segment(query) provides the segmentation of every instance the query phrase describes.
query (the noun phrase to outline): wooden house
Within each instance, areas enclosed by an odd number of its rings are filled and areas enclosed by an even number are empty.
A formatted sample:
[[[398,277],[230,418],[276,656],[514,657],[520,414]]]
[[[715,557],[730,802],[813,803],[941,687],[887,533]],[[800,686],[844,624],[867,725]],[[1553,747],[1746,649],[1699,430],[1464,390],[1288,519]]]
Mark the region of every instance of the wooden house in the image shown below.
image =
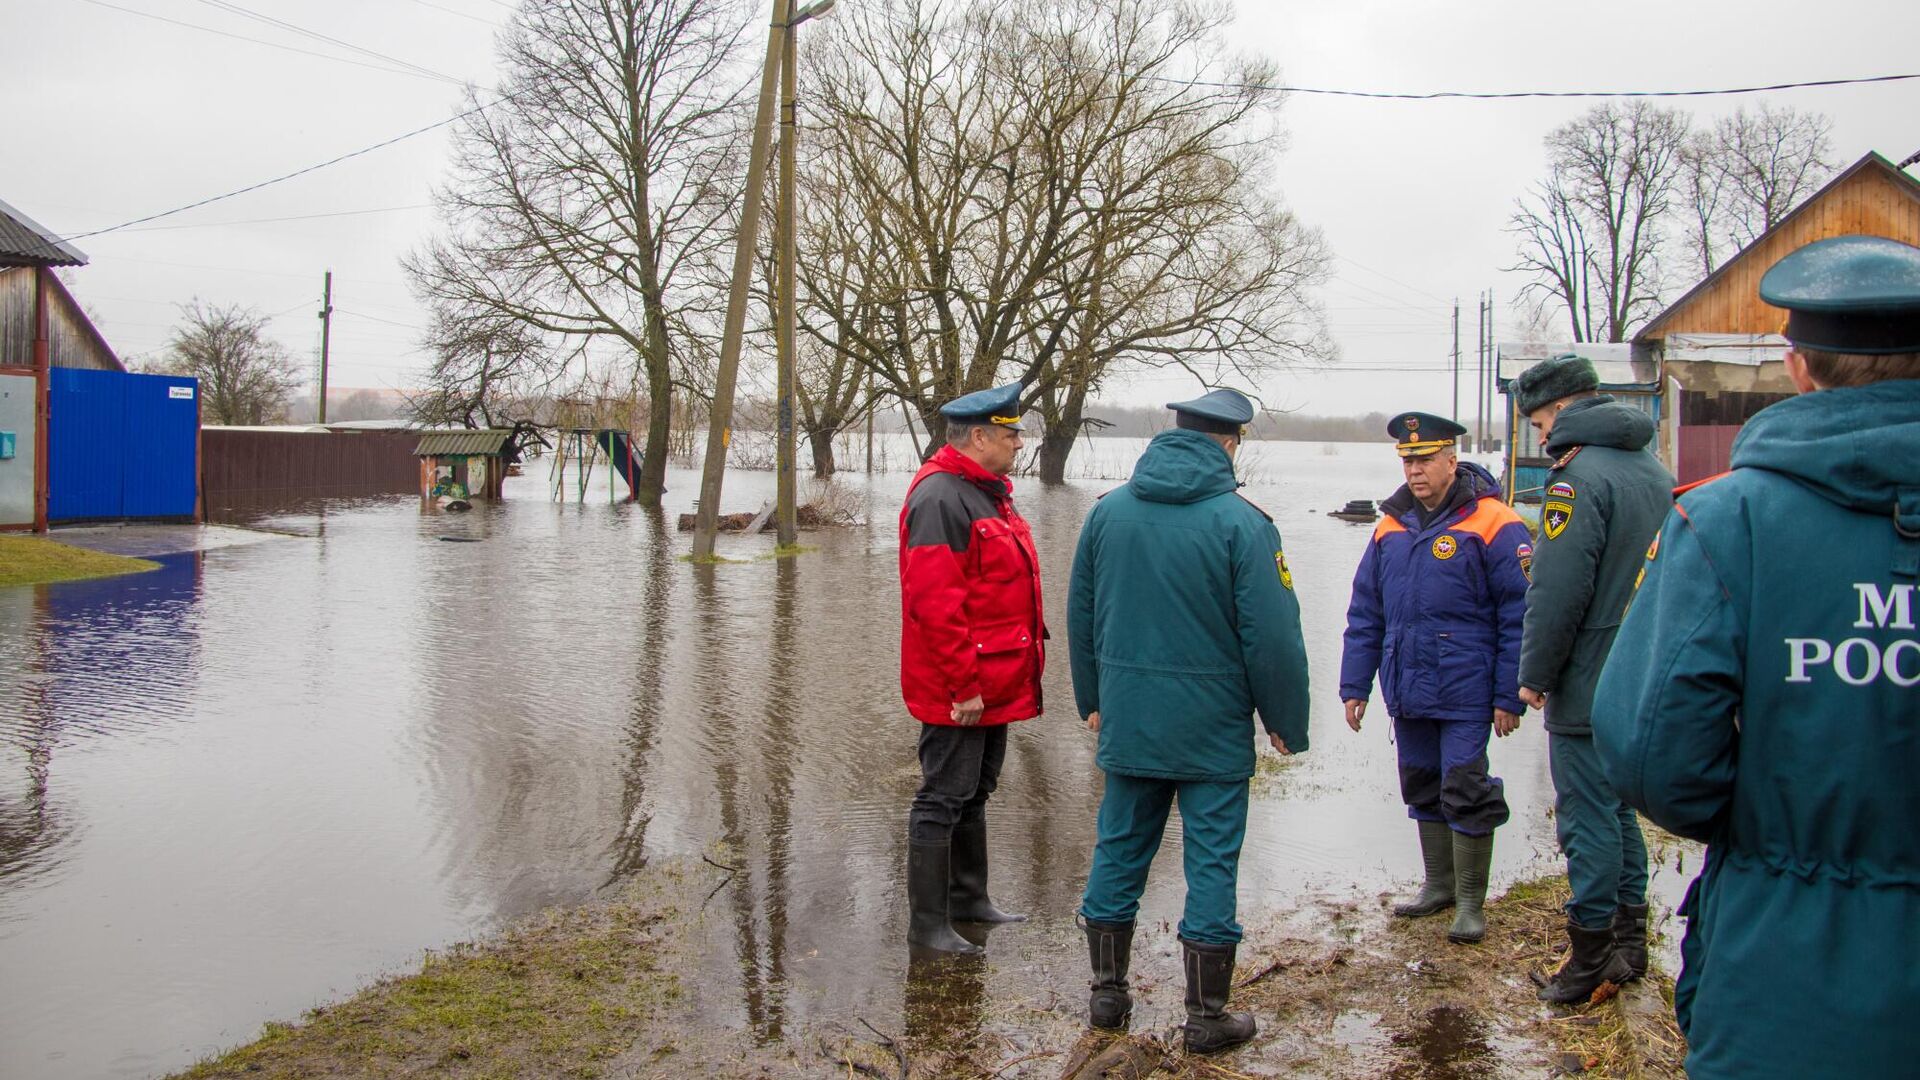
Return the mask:
[[[1874,235],[1920,246],[1920,182],[1877,153],[1868,153],[1650,321],[1634,338],[1635,351],[1657,358],[1664,376],[1672,381],[1676,441],[1667,460],[1683,483],[1725,471],[1734,435],[1753,413],[1795,392],[1784,371],[1786,311],[1763,302],[1758,295],[1759,279],[1786,254],[1817,240],[1840,235]]]

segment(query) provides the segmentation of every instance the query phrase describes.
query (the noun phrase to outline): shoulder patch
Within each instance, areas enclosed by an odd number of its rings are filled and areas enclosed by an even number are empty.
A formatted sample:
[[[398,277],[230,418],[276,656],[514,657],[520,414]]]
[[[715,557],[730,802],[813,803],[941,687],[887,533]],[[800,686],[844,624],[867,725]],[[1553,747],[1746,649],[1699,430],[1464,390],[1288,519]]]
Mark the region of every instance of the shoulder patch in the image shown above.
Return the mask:
[[[1553,540],[1563,533],[1574,512],[1573,504],[1569,501],[1548,501],[1543,504],[1542,517],[1542,530],[1547,539]]]
[[[1290,591],[1294,590],[1293,579],[1283,550],[1276,550],[1275,555],[1276,564],[1281,584]]]
[[[1515,550],[1516,558],[1524,576],[1531,582],[1531,568],[1533,552],[1533,548],[1530,544],[1522,543]]]
[[[1249,498],[1242,492],[1236,492],[1245,503],[1261,514],[1261,516],[1270,522],[1273,520],[1271,516]]]
[[[1545,493],[1548,498],[1557,498],[1572,499],[1576,497],[1576,492],[1571,484],[1563,481],[1554,483],[1547,488]]]

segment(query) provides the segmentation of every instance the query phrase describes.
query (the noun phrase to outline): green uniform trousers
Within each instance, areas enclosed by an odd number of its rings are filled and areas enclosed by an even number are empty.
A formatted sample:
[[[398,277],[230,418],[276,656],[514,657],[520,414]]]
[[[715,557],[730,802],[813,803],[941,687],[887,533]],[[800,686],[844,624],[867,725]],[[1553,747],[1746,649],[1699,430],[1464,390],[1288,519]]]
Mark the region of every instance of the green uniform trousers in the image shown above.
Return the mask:
[[[1585,929],[1601,929],[1611,925],[1617,905],[1644,905],[1648,880],[1648,855],[1636,812],[1624,804],[1605,778],[1592,736],[1549,733],[1549,765],[1556,792],[1555,806],[1558,841],[1566,857],[1572,897],[1567,906],[1568,917]]]
[[[1098,819],[1098,840],[1081,910],[1084,918],[1107,923],[1128,923],[1135,919],[1151,863],[1158,850],[1171,809],[1177,798],[1182,822],[1186,898],[1179,933],[1182,938],[1202,944],[1238,944],[1243,932],[1237,920],[1237,872],[1249,806],[1249,783],[1245,780],[1226,782],[1178,781],[1108,773]]]

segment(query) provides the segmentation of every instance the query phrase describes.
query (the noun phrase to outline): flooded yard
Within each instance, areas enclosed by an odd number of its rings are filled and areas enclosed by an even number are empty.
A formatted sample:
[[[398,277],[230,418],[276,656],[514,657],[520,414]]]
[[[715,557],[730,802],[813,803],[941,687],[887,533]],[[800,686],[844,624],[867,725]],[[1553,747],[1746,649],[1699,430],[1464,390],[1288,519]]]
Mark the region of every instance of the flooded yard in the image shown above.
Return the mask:
[[[904,815],[917,779],[913,724],[898,703],[896,520],[907,474],[843,475],[834,485],[866,524],[803,533],[804,555],[773,560],[771,535],[722,537],[722,566],[691,566],[674,517],[691,509],[699,474],[675,468],[664,512],[607,504],[603,474],[584,503],[549,501],[545,461],[532,461],[500,502],[463,515],[423,515],[412,497],[264,512],[247,524],[287,536],[165,556],[149,574],[0,592],[0,1075],[54,1079],[165,1074],[419,961],[422,951],[487,933],[538,909],[590,901],[659,861],[692,861],[711,874],[693,890],[680,976],[706,1022],[752,1046],[777,1047],[812,1029],[864,1020],[887,1030],[1000,1002],[1083,994],[1085,957],[1072,922],[1090,856],[1101,780],[1067,685],[1064,603],[1073,543],[1087,508],[1118,479],[1016,488],[1042,554],[1054,648],[1046,678],[1047,716],[1014,726],[1001,786],[989,809],[996,899],[1035,920],[999,930],[968,985],[907,979]],[[1385,722],[1348,732],[1337,699],[1338,656],[1350,581],[1370,528],[1325,516],[1351,498],[1384,498],[1400,481],[1388,446],[1263,443],[1242,458],[1248,495],[1277,519],[1302,603],[1315,689],[1311,752],[1258,777],[1240,881],[1249,930],[1330,906],[1366,904],[1417,875],[1415,836],[1400,803]],[[1545,741],[1536,716],[1491,751],[1515,817],[1497,836],[1494,889],[1554,865]],[[1142,971],[1161,980],[1178,978],[1172,932],[1181,893],[1177,828],[1163,847],[1143,912]],[[1501,1038],[1442,1010],[1429,1027],[1440,1059]],[[732,473],[725,510],[753,509],[772,491],[770,473]],[[1092,472],[1119,477],[1142,442],[1101,439]],[[1150,995],[1135,1026],[1167,1026],[1179,1013],[1178,987]],[[1685,883],[1667,861],[1654,888],[1670,900]],[[1355,1016],[1353,1042],[1394,1040]]]

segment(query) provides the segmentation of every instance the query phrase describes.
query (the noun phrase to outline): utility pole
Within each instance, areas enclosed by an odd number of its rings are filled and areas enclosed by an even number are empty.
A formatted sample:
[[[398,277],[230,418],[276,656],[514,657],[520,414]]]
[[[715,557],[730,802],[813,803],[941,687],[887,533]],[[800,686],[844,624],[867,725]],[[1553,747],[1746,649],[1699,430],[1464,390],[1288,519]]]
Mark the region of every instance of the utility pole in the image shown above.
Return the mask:
[[[1459,383],[1460,361],[1459,322],[1460,308],[1457,297],[1454,301],[1452,319],[1452,337],[1453,341],[1451,354],[1453,378],[1452,411],[1448,417],[1457,421],[1459,414]]]
[[[1496,404],[1499,364],[1494,333],[1494,307],[1492,290],[1488,289],[1485,294],[1484,315],[1488,378],[1484,391],[1487,402],[1487,412],[1493,424],[1502,429],[1497,438],[1505,439],[1509,433],[1503,429],[1504,419]]]
[[[790,0],[772,0],[772,14],[749,160],[720,359],[718,364],[692,553],[696,560],[711,559],[714,551],[740,353],[771,132],[774,99],[791,5]]]
[[[319,370],[318,424],[325,425],[327,417],[327,397],[330,338],[330,326],[333,309],[331,302],[331,270],[325,272],[323,288],[323,305],[318,315],[322,323],[322,337]]]
[[[1478,379],[1476,385],[1476,434],[1474,448],[1476,452],[1484,452],[1487,435],[1486,401],[1485,388],[1487,382],[1485,336],[1484,301],[1477,304],[1476,317],[1476,327],[1479,337],[1476,354],[1478,365]]]
[[[796,339],[795,193],[796,139],[796,27],[791,19],[783,37],[781,69],[780,156],[779,160],[777,230],[778,260],[777,396],[778,400],[776,467],[776,545],[786,547],[797,544],[795,398],[797,382]]]

